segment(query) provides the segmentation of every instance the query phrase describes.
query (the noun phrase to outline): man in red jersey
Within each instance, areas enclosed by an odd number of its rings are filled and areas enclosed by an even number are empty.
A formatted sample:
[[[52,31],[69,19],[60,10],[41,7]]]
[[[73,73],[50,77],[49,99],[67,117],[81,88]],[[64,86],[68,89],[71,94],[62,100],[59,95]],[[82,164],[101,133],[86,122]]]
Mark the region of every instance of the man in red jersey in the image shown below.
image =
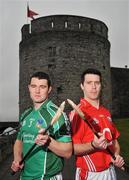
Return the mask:
[[[84,98],[80,100],[79,108],[82,110],[85,115],[86,119],[90,122],[95,131],[99,133],[99,138],[96,137],[93,132],[87,124],[77,113],[73,111],[70,113],[70,117],[72,124],[72,138],[74,146],[74,153],[76,156],[76,180],[116,180],[116,176],[114,168],[114,165],[118,167],[122,167],[124,163],[123,159],[120,155],[120,148],[119,144],[117,140],[119,133],[112,121],[110,113],[107,109],[100,104],[101,81],[101,74],[99,70],[93,69],[88,69],[81,75],[81,88],[84,94]],[[108,147],[114,154],[117,160],[113,160],[113,159],[106,149]]]

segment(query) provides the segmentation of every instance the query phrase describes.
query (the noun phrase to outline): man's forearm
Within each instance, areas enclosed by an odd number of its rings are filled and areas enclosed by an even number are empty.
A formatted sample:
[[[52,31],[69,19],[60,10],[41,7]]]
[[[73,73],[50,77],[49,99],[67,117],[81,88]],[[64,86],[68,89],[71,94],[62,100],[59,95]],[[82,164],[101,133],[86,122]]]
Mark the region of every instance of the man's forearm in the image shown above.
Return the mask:
[[[113,144],[114,142],[114,153],[115,155],[119,155],[120,153],[120,146],[117,140],[114,140]]]
[[[84,155],[94,151],[95,149],[91,144],[91,142],[87,143],[79,144],[74,144],[74,154],[77,155]]]
[[[14,145],[14,161],[18,161],[17,162],[21,161],[22,157],[22,141],[18,140],[17,139]]]
[[[70,158],[70,157],[72,154],[72,142],[61,142],[57,141],[50,137],[50,142],[48,146],[49,149],[53,152],[59,156],[66,158]]]

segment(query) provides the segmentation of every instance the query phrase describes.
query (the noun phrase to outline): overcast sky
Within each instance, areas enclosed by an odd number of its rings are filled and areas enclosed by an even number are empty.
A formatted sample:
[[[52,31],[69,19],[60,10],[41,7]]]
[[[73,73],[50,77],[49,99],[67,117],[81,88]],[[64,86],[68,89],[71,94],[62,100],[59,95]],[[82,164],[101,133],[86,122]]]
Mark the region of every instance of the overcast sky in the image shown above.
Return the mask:
[[[109,30],[108,34],[109,40],[111,44],[111,51],[110,62],[112,67],[125,67],[125,65],[129,65],[129,52],[128,54],[129,46],[129,0],[29,0],[29,5],[30,9],[40,14],[36,18],[49,15],[62,14],[76,15],[88,17],[97,19],[103,21],[107,26]],[[16,121],[18,117],[18,106],[19,74],[19,43],[21,39],[21,29],[23,25],[27,23],[27,11],[26,13],[27,5],[27,0],[0,0],[0,82],[1,86],[0,91],[0,121]]]

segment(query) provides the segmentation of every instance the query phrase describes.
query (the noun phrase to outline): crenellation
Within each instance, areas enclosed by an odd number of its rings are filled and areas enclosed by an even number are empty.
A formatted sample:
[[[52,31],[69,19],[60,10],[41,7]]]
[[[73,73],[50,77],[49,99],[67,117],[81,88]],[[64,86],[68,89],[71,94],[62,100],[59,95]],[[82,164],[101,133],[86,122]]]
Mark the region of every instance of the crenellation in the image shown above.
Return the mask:
[[[25,24],[22,28],[21,31],[22,35],[22,39],[26,39],[29,38],[30,34],[30,28],[29,24]]]
[[[52,16],[41,17],[36,19],[31,22],[31,35],[35,34],[36,33],[47,31],[70,31],[68,30],[75,31],[81,31],[94,33],[104,37],[107,38],[107,33],[108,29],[106,25],[101,21],[95,19],[78,16],[68,15],[50,15]],[[22,37],[24,39],[28,37],[26,33],[23,30]],[[25,31],[25,26],[24,29]]]

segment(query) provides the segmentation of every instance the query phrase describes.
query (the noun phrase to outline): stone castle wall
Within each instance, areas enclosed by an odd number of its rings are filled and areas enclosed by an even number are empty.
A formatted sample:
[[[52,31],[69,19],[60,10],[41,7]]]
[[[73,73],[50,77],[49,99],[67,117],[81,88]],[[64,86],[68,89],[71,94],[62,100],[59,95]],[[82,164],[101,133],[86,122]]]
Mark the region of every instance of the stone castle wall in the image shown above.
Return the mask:
[[[21,112],[30,105],[30,100],[28,92],[27,85],[30,75],[37,71],[43,71],[47,72],[50,76],[53,82],[53,91],[51,96],[55,103],[58,105],[64,100],[68,98],[73,99],[77,104],[82,94],[80,87],[80,76],[83,71],[87,68],[92,67],[99,69],[102,73],[103,77],[103,93],[102,95],[103,103],[106,107],[111,108],[111,86],[110,79],[111,81],[110,72],[110,43],[108,40],[108,29],[106,25],[102,22],[94,19],[78,16],[60,15],[56,15],[52,16],[48,16],[39,18],[32,21],[31,26],[31,34],[29,31],[29,25],[24,25],[22,29],[22,39],[20,43],[20,95],[19,99],[20,111]]]
[[[112,113],[114,117],[125,118],[125,117],[129,117],[129,69],[125,68],[111,68],[111,75],[112,91],[112,100],[113,98],[112,105]]]

